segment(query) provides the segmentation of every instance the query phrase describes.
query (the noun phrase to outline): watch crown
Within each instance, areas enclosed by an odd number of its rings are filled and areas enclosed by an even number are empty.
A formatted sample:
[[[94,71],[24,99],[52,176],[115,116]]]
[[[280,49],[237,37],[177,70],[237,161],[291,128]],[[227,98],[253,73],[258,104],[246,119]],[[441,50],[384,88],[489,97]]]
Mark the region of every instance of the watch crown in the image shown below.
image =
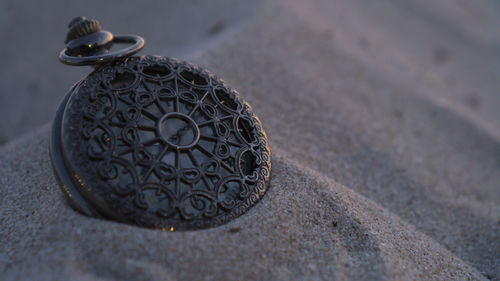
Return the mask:
[[[68,26],[70,30],[68,31],[65,42],[66,44],[72,40],[91,34],[102,30],[100,22],[96,20],[80,16],[75,18],[70,22]]]

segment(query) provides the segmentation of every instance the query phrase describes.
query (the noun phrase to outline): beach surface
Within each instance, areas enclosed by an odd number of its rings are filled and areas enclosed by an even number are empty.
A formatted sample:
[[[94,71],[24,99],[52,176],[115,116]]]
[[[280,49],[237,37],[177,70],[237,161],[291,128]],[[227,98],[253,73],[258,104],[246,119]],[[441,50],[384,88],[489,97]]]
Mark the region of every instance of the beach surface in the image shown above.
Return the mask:
[[[395,0],[227,1],[160,2],[144,1],[125,5],[118,1],[105,3],[88,1],[70,5],[63,1],[15,3],[9,0],[0,4],[0,33],[9,43],[0,47],[3,66],[0,73],[0,280],[500,280],[500,59],[500,3],[496,1],[473,1]],[[263,199],[244,215],[224,225],[206,230],[164,232],[81,216],[68,205],[53,175],[48,150],[51,121],[59,101],[72,84],[92,69],[64,66],[56,60],[70,19],[81,14],[100,20],[105,29],[118,33],[137,33],[146,38],[146,47],[142,53],[176,57],[201,65],[228,82],[251,104],[268,134],[272,156],[271,186]]]

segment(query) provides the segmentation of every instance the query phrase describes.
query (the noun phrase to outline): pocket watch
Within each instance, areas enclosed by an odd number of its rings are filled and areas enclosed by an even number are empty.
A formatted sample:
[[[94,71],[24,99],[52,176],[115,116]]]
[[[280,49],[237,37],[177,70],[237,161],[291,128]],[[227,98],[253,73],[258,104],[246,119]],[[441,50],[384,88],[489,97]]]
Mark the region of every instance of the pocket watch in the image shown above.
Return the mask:
[[[59,53],[61,63],[78,66],[91,65],[95,69],[74,85],[65,96],[58,108],[51,132],[50,153],[55,173],[61,188],[73,208],[85,215],[145,227],[171,231],[207,228],[225,223],[245,213],[263,197],[269,185],[271,166],[270,148],[260,120],[246,101],[225,82],[204,69],[184,61],[164,56],[135,56],[145,44],[144,39],[136,35],[115,35],[103,29],[97,20],[78,17],[71,21],[66,39],[66,48]],[[111,47],[124,46],[115,52]]]

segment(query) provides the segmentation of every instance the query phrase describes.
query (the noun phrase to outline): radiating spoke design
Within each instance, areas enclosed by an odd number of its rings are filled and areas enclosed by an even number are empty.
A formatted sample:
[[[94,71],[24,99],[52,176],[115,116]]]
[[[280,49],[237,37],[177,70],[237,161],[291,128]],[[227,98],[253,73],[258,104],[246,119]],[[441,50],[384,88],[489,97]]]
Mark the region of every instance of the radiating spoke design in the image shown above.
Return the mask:
[[[117,157],[118,156],[122,156],[133,151],[134,149],[134,147],[126,146],[127,148],[124,150],[116,152]]]
[[[137,129],[138,128],[142,130],[151,131],[156,131],[157,129],[156,127],[145,125],[137,125]]]
[[[222,117],[218,119],[213,119],[203,122],[199,123],[198,126],[200,127],[208,125],[213,124],[218,121],[221,121],[235,117],[232,115],[228,115],[223,117]]]
[[[148,140],[145,141],[141,143],[144,146],[148,146],[154,143],[162,141],[161,140],[161,138],[159,137],[155,137],[155,138]]]
[[[174,81],[175,89],[176,93],[175,98],[175,111],[178,112],[179,112],[179,95],[178,80],[177,76],[175,76]]]
[[[112,122],[107,123],[111,126],[122,128],[126,126],[128,126],[124,123],[118,122],[114,122],[110,121]]]
[[[177,171],[176,175],[175,188],[175,193],[177,197],[179,197],[180,189],[180,176],[178,172],[180,171],[180,152],[179,150],[175,150],[175,167]]]
[[[118,99],[124,103],[128,105],[132,105],[132,103],[121,96],[118,96]]]
[[[193,156],[192,151],[188,150],[187,152],[189,157],[192,162],[200,171],[202,170],[195,157]],[[209,190],[214,190],[214,186],[213,188],[211,184],[210,185],[208,178],[207,180],[207,176],[203,173],[202,174],[202,179],[204,182],[206,186]]]
[[[194,107],[188,115],[190,117],[192,116],[199,107],[200,105],[208,95],[209,93],[209,91],[206,91],[202,98],[199,101]]]
[[[159,153],[154,161],[143,176],[142,180],[144,183],[147,182],[148,179],[158,162],[160,161],[167,152],[168,150],[168,146],[165,146],[161,152]]]
[[[211,136],[209,136],[201,134],[200,137],[200,138],[217,142],[219,142],[221,139],[217,137]],[[228,144],[238,147],[242,147],[243,145],[244,144],[234,142],[229,140],[225,139],[223,141]]]
[[[267,140],[251,110],[239,97],[237,93],[225,87],[224,83],[206,72],[185,63],[168,59],[164,60],[154,57],[138,58],[133,62],[126,60],[120,65],[120,71],[104,73],[99,69],[90,75],[100,75],[97,79],[106,79],[106,83],[94,83],[88,90],[100,93],[88,98],[81,104],[74,104],[74,111],[80,107],[86,108],[83,124],[74,125],[87,128],[85,135],[74,147],[81,145],[82,156],[96,167],[96,173],[92,175],[98,187],[104,186],[111,193],[115,205],[126,205],[123,216],[129,216],[134,223],[140,222],[157,227],[167,222],[181,228],[196,228],[222,223],[242,213],[261,198],[267,187],[269,171],[269,158]],[[250,146],[243,137],[253,134],[261,147]],[[236,121],[240,118],[252,119],[249,125],[239,129]]]
[[[145,109],[142,109],[141,111],[143,115],[156,122],[157,121],[159,120],[159,117],[157,116]]]
[[[203,147],[199,145],[194,146],[199,150],[207,155],[212,158],[218,159],[219,158],[212,153],[207,150]],[[222,161],[220,161],[222,167],[223,167],[229,171],[230,173],[234,174],[234,169],[232,168]]]
[[[155,99],[155,103],[157,107],[158,107],[162,114],[163,114],[167,113],[166,109],[163,106],[158,100],[159,99]]]

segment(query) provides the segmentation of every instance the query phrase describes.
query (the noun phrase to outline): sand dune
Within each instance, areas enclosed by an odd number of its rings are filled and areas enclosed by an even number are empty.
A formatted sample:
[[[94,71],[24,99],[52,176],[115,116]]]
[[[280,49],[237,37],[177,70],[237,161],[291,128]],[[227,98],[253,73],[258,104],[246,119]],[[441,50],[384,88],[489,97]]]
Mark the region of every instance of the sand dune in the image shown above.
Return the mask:
[[[2,186],[22,186],[27,188],[19,189],[10,188],[1,190],[2,205],[10,208],[1,210],[3,257],[7,279],[33,279],[62,280],[66,279],[89,280],[125,279],[130,280],[170,279],[175,280],[202,279],[302,280],[321,279],[383,280],[389,277],[396,279],[482,279],[480,273],[410,224],[356,192],[286,157],[283,151],[276,149],[273,158],[273,171],[272,186],[265,199],[245,215],[223,226],[207,230],[169,233],[84,217],[68,207],[53,178],[46,148],[48,144],[48,126],[39,131],[3,148],[1,153],[1,169],[8,174],[1,181]]]
[[[185,39],[185,48],[179,45],[174,54],[206,67],[240,91],[260,117],[269,136],[273,157],[271,187],[263,200],[243,216],[223,226],[201,231],[165,233],[80,216],[67,205],[52,174],[47,150],[50,125],[11,141],[0,149],[0,272],[9,279],[84,280],[146,279],[163,280],[207,279],[300,280],[500,280],[500,122],[498,84],[500,73],[499,49],[500,5],[494,1],[362,1],[293,1],[265,1],[240,7],[238,17],[229,20],[225,9],[215,20],[217,28],[203,40]],[[171,55],[169,42],[154,41],[154,54]],[[40,93],[53,107],[63,92]],[[63,67],[53,64],[49,71],[71,77]],[[32,120],[27,122],[27,128],[40,126]],[[183,7],[178,10],[189,15],[190,8]],[[15,74],[1,74],[3,84],[6,78]],[[63,86],[55,82],[47,90]],[[19,105],[29,102],[20,98]]]

